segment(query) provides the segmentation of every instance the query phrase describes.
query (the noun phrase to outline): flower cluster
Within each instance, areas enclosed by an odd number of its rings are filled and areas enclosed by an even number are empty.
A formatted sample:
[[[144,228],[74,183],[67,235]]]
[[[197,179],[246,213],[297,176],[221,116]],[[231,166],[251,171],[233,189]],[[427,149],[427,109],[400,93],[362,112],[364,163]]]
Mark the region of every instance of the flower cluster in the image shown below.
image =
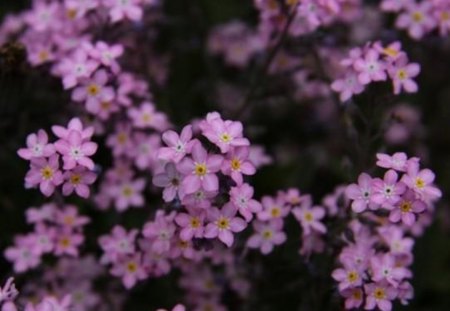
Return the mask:
[[[39,208],[29,208],[26,213],[28,223],[34,225],[34,231],[25,235],[16,236],[14,246],[8,247],[4,253],[6,259],[13,263],[15,272],[22,273],[37,267],[41,264],[43,255],[52,254],[58,257],[66,256],[79,257],[79,247],[83,244],[85,238],[83,232],[83,228],[90,221],[88,217],[79,215],[76,207],[72,205],[67,205],[62,208],[58,208],[55,204],[44,204]]]
[[[443,0],[420,1],[416,0],[383,0],[380,5],[381,9],[384,11],[398,14],[395,24],[397,28],[407,30],[410,37],[416,40],[419,40],[429,33],[430,33],[438,29],[441,36],[447,36],[450,31],[450,2]]]
[[[69,195],[74,192],[81,197],[86,198],[90,196],[90,191],[89,186],[95,181],[97,176],[94,172],[94,163],[90,157],[94,155],[97,150],[97,144],[91,141],[94,130],[92,127],[83,128],[81,121],[77,118],[73,118],[68,124],[67,128],[60,126],[53,126],[52,130],[54,134],[58,139],[55,143],[50,143],[47,133],[41,129],[35,134],[30,134],[27,138],[27,148],[18,149],[19,156],[30,161],[30,169],[25,178],[25,184],[26,188],[32,188],[39,187],[40,191],[46,196],[51,196],[55,191],[56,187],[62,185],[62,195]]]
[[[397,153],[391,156],[384,154],[378,154],[377,166],[387,170],[383,178],[373,178],[365,172],[358,177],[358,184],[352,184],[347,187],[346,194],[351,202],[351,208],[359,217],[349,223],[349,231],[344,238],[347,244],[342,250],[339,256],[340,268],[334,270],[332,276],[337,281],[340,294],[345,298],[345,305],[347,309],[358,308],[364,304],[365,310],[371,310],[377,307],[383,311],[390,311],[392,307],[392,302],[397,299],[404,305],[413,297],[413,288],[408,280],[413,276],[409,268],[413,261],[412,249],[414,244],[414,239],[409,235],[420,235],[426,226],[434,209],[434,202],[442,196],[440,190],[433,185],[434,175],[429,169],[420,169],[419,158],[409,158],[403,153]]]
[[[384,81],[391,79],[393,84],[394,94],[400,94],[402,90],[408,93],[412,93],[417,92],[418,88],[417,83],[413,80],[420,73],[420,65],[413,63],[409,63],[407,54],[401,48],[401,42],[395,42],[385,46],[379,42],[365,45],[363,48],[355,48],[350,50],[348,58],[342,59],[341,64],[345,69],[342,74],[342,78],[337,79],[332,83],[331,88],[336,92],[340,94],[340,99],[343,103],[348,100],[353,96],[362,93],[370,83]]]

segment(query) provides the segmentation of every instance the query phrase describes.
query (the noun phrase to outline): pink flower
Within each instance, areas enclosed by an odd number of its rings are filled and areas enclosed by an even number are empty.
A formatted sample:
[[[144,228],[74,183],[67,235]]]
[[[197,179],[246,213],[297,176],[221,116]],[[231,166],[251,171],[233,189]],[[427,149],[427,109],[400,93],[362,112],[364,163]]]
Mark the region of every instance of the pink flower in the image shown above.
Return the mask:
[[[48,227],[41,223],[40,223],[35,226],[35,230],[32,236],[34,236],[35,242],[32,248],[32,252],[38,255],[42,255],[43,254],[52,252],[54,248],[55,244],[56,233],[56,229],[52,227]]]
[[[406,188],[404,183],[398,181],[398,176],[397,172],[393,170],[388,170],[384,176],[384,180],[377,178],[373,180],[373,187],[374,191],[372,197],[373,202],[380,205],[384,208],[391,210],[401,199],[401,195],[405,192]]]
[[[364,286],[365,291],[367,295],[365,307],[366,310],[372,310],[378,307],[382,311],[392,311],[392,300],[396,299],[397,293],[396,289],[391,285],[385,282],[380,283],[371,283]]]
[[[67,295],[63,297],[61,301],[59,301],[54,297],[46,297],[37,305],[33,311],[69,311],[72,305],[71,295]],[[28,305],[26,311],[28,311]]]
[[[148,135],[140,132],[135,132],[133,136],[134,143],[134,147],[130,154],[134,159],[135,164],[139,169],[144,170],[153,169],[157,160],[156,156],[156,152],[160,147],[161,143],[159,135],[153,134]]]
[[[72,100],[79,102],[85,102],[87,107],[89,111],[94,111],[99,110],[99,106],[104,102],[110,102],[114,99],[115,95],[114,89],[112,87],[106,86],[108,79],[108,75],[105,70],[101,69],[94,74],[93,78],[83,81],[82,86],[75,88],[72,93]]]
[[[65,182],[62,188],[63,195],[68,196],[74,191],[78,195],[83,198],[89,198],[90,192],[89,185],[93,184],[97,177],[95,173],[89,171],[84,167],[80,166],[76,166],[73,170],[65,172],[64,175]]]
[[[386,81],[387,77],[385,70],[385,63],[380,60],[380,56],[378,52],[374,49],[370,49],[365,55],[364,57],[359,59],[355,61],[354,66],[355,69],[358,73],[358,80],[361,84],[366,85],[373,81]]]
[[[185,241],[189,241],[193,238],[202,238],[204,233],[204,222],[205,214],[203,210],[196,210],[190,209],[188,214],[186,213],[179,213],[175,218],[175,223],[181,227],[180,236],[181,240]]]
[[[56,150],[63,155],[64,167],[62,167],[66,170],[74,169],[77,164],[85,167],[91,170],[95,169],[94,168],[94,162],[88,157],[93,155],[97,150],[97,144],[93,142],[87,141],[83,141],[82,135],[79,131],[71,130],[68,135],[66,139],[61,139],[56,142],[55,145]]]
[[[414,2],[414,0],[383,0],[381,4],[381,9],[385,11],[392,12],[400,12],[401,10],[406,8]]]
[[[176,163],[180,162],[181,158],[182,160],[186,154],[191,152],[192,147],[195,142],[191,140],[192,138],[192,127],[189,125],[184,127],[180,135],[175,132],[171,130],[164,132],[162,136],[162,139],[168,147],[162,147],[158,152],[158,158],[162,160],[168,161],[172,161]]]
[[[422,201],[435,200],[442,196],[441,190],[434,186],[433,182],[435,178],[435,174],[431,170],[427,169],[419,170],[419,163],[413,162],[409,164],[407,170],[407,174],[403,175],[402,182],[406,184],[409,188],[413,189]]]
[[[258,213],[262,211],[262,207],[260,203],[253,198],[254,192],[254,188],[247,184],[243,184],[236,187],[232,187],[230,190],[230,201],[237,209],[247,222],[251,221],[253,217],[253,213]]]
[[[68,139],[69,135],[71,131],[76,131],[80,133],[83,140],[89,140],[92,136],[94,132],[94,128],[92,127],[88,127],[84,128],[79,118],[72,118],[69,122],[67,128],[65,128],[62,126],[56,125],[52,126],[52,130],[53,132],[58,138],[63,139]]]
[[[342,103],[350,99],[353,95],[357,95],[363,92],[365,87],[359,82],[358,77],[355,73],[348,73],[344,78],[336,80],[331,84],[331,89],[336,92],[340,94],[340,99]]]
[[[283,231],[283,223],[280,219],[276,219],[265,223],[258,221],[254,221],[253,225],[255,232],[247,241],[247,246],[250,248],[259,248],[262,254],[266,255],[273,251],[274,246],[283,244],[287,239],[286,235]]]
[[[275,199],[272,197],[264,196],[261,201],[263,209],[257,214],[257,218],[262,221],[267,221],[273,219],[283,219],[288,215],[290,211],[290,207],[286,205],[283,199],[278,197]]]
[[[66,228],[73,230],[82,228],[84,226],[90,222],[90,221],[89,217],[79,215],[77,207],[70,205],[62,209],[58,209],[56,212],[55,218],[55,222],[61,225]]]
[[[409,190],[402,196],[402,199],[396,204],[395,208],[390,211],[389,220],[393,222],[398,222],[401,220],[404,224],[408,226],[412,226],[416,220],[416,215],[422,212],[426,209],[427,205],[422,201],[417,199],[413,191]]]
[[[140,5],[140,0],[104,0],[104,5],[109,8],[109,15],[113,23],[120,21],[127,18],[133,21],[138,21],[142,19],[143,11]]]
[[[364,296],[363,292],[361,288],[350,288],[352,289],[347,289],[342,292],[341,294],[346,298],[345,303],[345,307],[347,310],[359,308],[362,305]]]
[[[319,233],[324,233],[328,230],[326,228],[320,220],[325,216],[325,209],[319,206],[313,207],[308,206],[308,204],[304,204],[300,207],[297,207],[292,209],[293,214],[300,223],[302,227],[304,235],[308,235],[315,231]]]
[[[376,155],[377,159],[376,165],[380,167],[389,169],[393,169],[400,172],[405,172],[407,169],[408,163],[413,162],[417,162],[418,164],[418,158],[412,158],[408,160],[407,156],[405,153],[401,152],[397,152],[390,156],[386,154],[379,153]]]
[[[111,235],[104,235],[99,238],[99,243],[104,252],[105,252],[99,261],[104,264],[116,262],[121,256],[126,255],[132,255],[135,251],[135,240],[138,233],[138,229],[133,229],[128,232],[121,226],[117,225],[112,229]]]
[[[70,89],[76,86],[82,79],[89,78],[93,72],[97,69],[99,63],[89,58],[85,51],[78,49],[74,53],[70,58],[64,58],[58,67],[58,72],[60,72],[63,78],[64,89]]]
[[[218,237],[223,243],[229,247],[231,247],[234,241],[233,233],[240,232],[245,229],[247,225],[245,221],[239,217],[235,217],[236,213],[236,209],[231,204],[227,204],[220,210],[214,207],[208,211],[208,218],[211,222],[206,226],[205,230],[204,237],[210,239]]]
[[[118,72],[120,69],[119,65],[116,60],[118,58],[123,54],[124,49],[122,45],[120,44],[109,45],[102,41],[98,41],[89,51],[90,56],[97,60],[103,65],[107,67],[111,67],[114,72]]]
[[[363,278],[364,276],[362,271],[352,266],[347,264],[342,268],[335,269],[332,273],[332,278],[339,282],[338,288],[341,292],[350,288],[360,287],[363,283]]]
[[[41,255],[37,254],[32,251],[34,247],[35,243],[35,236],[16,236],[14,246],[9,247],[4,251],[4,255],[7,260],[13,263],[14,271],[17,273],[21,273],[34,268],[38,266],[41,262]]]
[[[161,131],[165,130],[169,125],[165,114],[160,112],[156,111],[154,104],[149,102],[145,102],[138,108],[130,108],[128,111],[128,115],[133,122],[134,126],[138,128],[152,128]]]
[[[387,281],[391,286],[397,287],[400,281],[409,275],[405,268],[397,267],[394,256],[388,253],[385,254],[372,257],[370,263],[372,274],[372,280],[376,282]]]
[[[31,160],[31,165],[30,169],[25,177],[26,188],[34,187],[38,185],[41,192],[47,197],[53,194],[55,187],[60,185],[63,181],[63,176],[59,168],[59,156],[54,153],[48,160],[43,158],[36,158]]]
[[[144,198],[142,192],[145,186],[145,180],[141,178],[134,180],[126,180],[115,186],[111,188],[111,194],[115,199],[115,205],[117,210],[123,212],[131,206],[136,207],[142,207],[144,204]]]
[[[14,278],[10,277],[11,278],[8,278],[4,286],[0,288],[0,304],[4,302],[11,301],[15,299],[19,292],[17,290],[14,283]]]
[[[64,230],[64,231],[57,235],[57,240],[54,252],[56,256],[67,255],[78,257],[79,252],[78,248],[84,241],[84,235],[68,230]]]
[[[219,147],[222,153],[227,153],[231,147],[248,146],[250,145],[249,140],[243,137],[243,127],[241,122],[236,122],[228,120],[222,120],[220,114],[216,112],[207,114],[206,120],[201,122],[200,127],[202,134]]]
[[[206,151],[202,146],[200,142],[196,142],[192,149],[192,158],[185,158],[177,165],[177,169],[186,176],[183,179],[181,186],[184,193],[191,194],[200,189],[203,189],[208,192],[213,192],[219,190],[219,180],[215,173],[219,171],[223,161],[223,157],[218,155],[208,155]]]
[[[222,173],[229,176],[240,186],[243,182],[243,175],[255,175],[256,170],[252,163],[248,161],[249,151],[249,147],[238,147],[233,149],[228,153],[222,166]]]
[[[46,132],[42,129],[36,134],[32,134],[28,135],[26,142],[28,148],[22,148],[18,150],[18,155],[22,158],[28,160],[34,158],[45,157],[49,157],[55,153],[55,149],[53,145],[48,143],[48,136]]]
[[[176,196],[182,197],[184,196],[179,194],[181,181],[181,176],[176,169],[175,164],[171,163],[167,163],[164,168],[164,172],[156,175],[153,178],[153,183],[155,186],[164,188],[163,193],[163,198],[165,202],[170,202],[174,200]]]
[[[419,3],[414,2],[406,7],[406,11],[404,13],[400,14],[396,21],[396,26],[401,29],[407,29],[410,36],[414,39],[418,40],[422,38],[425,34],[431,30],[436,26],[436,22],[432,15],[432,4],[428,1],[423,1]]]
[[[400,94],[402,88],[408,93],[413,93],[417,92],[418,88],[417,83],[412,79],[418,75],[420,71],[420,65],[415,63],[408,64],[408,60],[406,55],[402,55],[396,60],[394,64],[390,65],[388,69],[389,74],[393,81],[394,90],[394,94]]]
[[[141,258],[141,254],[138,253],[131,256],[128,256],[118,262],[114,264],[113,268],[111,270],[111,274],[115,276],[122,277],[122,281],[125,288],[129,289],[135,286],[138,280],[142,280],[147,278],[147,274],[143,266]]]
[[[372,201],[373,189],[373,184],[371,176],[365,173],[361,173],[358,178],[358,184],[352,184],[347,187],[345,193],[348,198],[353,201],[351,205],[353,211],[357,213],[361,213],[369,207],[371,209],[376,209],[376,204]]]
[[[156,254],[162,254],[167,252],[170,250],[172,237],[174,236],[176,228],[173,222],[174,214],[165,215],[163,211],[159,210],[156,214],[155,220],[153,222],[149,222],[144,226],[143,233],[145,237],[153,239],[152,243],[151,248]]]

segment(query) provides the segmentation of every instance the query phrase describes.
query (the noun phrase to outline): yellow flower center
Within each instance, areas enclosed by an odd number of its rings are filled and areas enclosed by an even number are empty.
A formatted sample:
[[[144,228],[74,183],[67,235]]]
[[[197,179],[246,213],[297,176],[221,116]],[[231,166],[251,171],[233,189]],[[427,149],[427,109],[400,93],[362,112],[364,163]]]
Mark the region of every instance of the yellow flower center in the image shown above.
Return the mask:
[[[75,19],[75,18],[77,14],[77,10],[75,9],[69,9],[66,11],[66,15],[69,19],[73,19],[71,20]]]
[[[281,209],[278,207],[273,207],[271,210],[271,216],[274,218],[280,217],[281,213]]]
[[[71,244],[70,239],[67,237],[63,237],[60,241],[59,243],[61,247],[66,248],[68,248]]]
[[[313,220],[314,218],[311,212],[306,212],[304,215],[305,220],[308,222],[314,221]]]
[[[152,118],[151,114],[147,113],[143,113],[142,116],[142,122],[147,123],[149,123],[150,122]]]
[[[119,133],[117,137],[117,141],[121,144],[125,144],[126,143],[128,139],[128,135],[126,133],[122,132],[120,133]]]
[[[133,192],[133,189],[129,186],[125,186],[124,188],[123,186],[122,192],[125,197],[129,197],[132,196]]]
[[[268,2],[268,6],[270,10],[274,10],[278,9],[278,4],[276,0],[271,0]]]
[[[231,135],[230,135],[227,133],[222,133],[220,137],[220,140],[224,143],[229,143],[232,139]]]
[[[387,55],[392,57],[396,57],[398,55],[398,51],[397,50],[393,48],[388,47],[383,49],[383,53]]]
[[[420,189],[424,188],[426,184],[424,180],[422,178],[418,177],[417,177],[415,181],[415,184],[418,189]]]
[[[92,96],[94,96],[98,95],[100,91],[100,87],[98,85],[94,84],[90,84],[87,88],[87,93]]]
[[[41,170],[41,174],[43,179],[45,180],[49,180],[53,177],[54,173],[53,169],[49,166],[47,166],[42,169]]]
[[[38,57],[41,62],[43,62],[47,61],[49,57],[49,53],[45,50],[43,50],[39,52]]]
[[[450,20],[450,12],[448,11],[443,11],[442,13],[441,11],[440,18],[442,21],[446,21]]]
[[[401,202],[401,203],[399,207],[402,212],[406,213],[411,211],[412,207],[412,202],[408,201],[405,201]]]
[[[71,183],[75,185],[78,185],[81,181],[81,175],[79,174],[73,174],[72,176],[71,174],[70,181]]]
[[[134,262],[129,262],[126,267],[128,271],[128,272],[133,273],[135,273],[136,272],[138,267],[136,263]]]
[[[236,171],[240,169],[241,167],[241,163],[239,159],[235,158],[231,161],[231,165],[232,169]]]
[[[195,229],[200,227],[201,223],[198,217],[192,217],[190,221],[190,225],[192,228],[196,228]]]
[[[73,216],[69,215],[68,215],[64,217],[63,222],[64,224],[68,226],[72,226],[74,224],[75,220]]]
[[[202,177],[206,175],[207,173],[207,169],[206,164],[202,163],[196,163],[195,168],[195,174],[200,177]]]
[[[178,246],[182,249],[186,249],[189,245],[190,244],[186,241],[180,240],[178,244]]]
[[[217,221],[217,225],[219,228],[220,229],[224,230],[229,228],[229,219],[224,217],[220,217]]]
[[[266,230],[264,231],[263,231],[262,235],[264,239],[268,240],[272,238],[273,234],[274,233],[270,230]]]
[[[397,73],[397,77],[401,80],[403,80],[407,78],[408,77],[406,71],[404,69],[400,69]]]
[[[412,15],[412,17],[413,21],[418,23],[422,21],[423,21],[424,16],[423,15],[421,12],[414,12]]]
[[[356,300],[361,300],[362,298],[362,292],[360,290],[356,289],[355,289],[352,294],[352,297]]]
[[[298,4],[299,0],[286,0],[286,4],[290,6],[293,6]]]
[[[376,299],[380,300],[385,299],[386,296],[385,291],[383,288],[379,288],[379,287],[375,289],[374,294],[373,294]]]
[[[100,108],[103,110],[109,110],[111,106],[111,102],[107,101],[102,102],[100,104]]]
[[[358,276],[359,276],[357,272],[355,271],[350,271],[349,273],[348,271],[347,277],[348,281],[352,283],[358,280]]]

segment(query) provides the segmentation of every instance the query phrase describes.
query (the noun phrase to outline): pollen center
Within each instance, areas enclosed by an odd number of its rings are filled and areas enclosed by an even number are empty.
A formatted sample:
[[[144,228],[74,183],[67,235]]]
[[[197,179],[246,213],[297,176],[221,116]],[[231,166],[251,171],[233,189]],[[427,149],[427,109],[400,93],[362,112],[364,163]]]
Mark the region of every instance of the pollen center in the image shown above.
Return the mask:
[[[70,182],[75,185],[78,185],[81,181],[81,175],[79,174],[73,174],[70,178]]]
[[[137,264],[134,262],[130,262],[127,264],[127,268],[128,272],[133,273],[137,271]]]
[[[401,201],[400,207],[399,205],[401,211],[405,213],[410,212],[412,208],[412,202],[408,201],[403,201],[402,203]]]
[[[425,182],[422,178],[418,177],[417,179],[416,177],[415,184],[418,189],[421,189],[425,187]]]
[[[198,217],[192,217],[190,221],[190,225],[191,227],[196,229],[200,227],[201,223]]]
[[[197,163],[195,166],[195,174],[198,176],[202,177],[206,175],[207,173],[207,168],[205,164],[203,163]]]
[[[49,180],[53,177],[54,173],[53,169],[49,166],[47,166],[42,169],[41,170],[41,174],[43,179],[45,180]]]
[[[274,218],[276,218],[280,216],[281,215],[281,211],[279,207],[273,207],[271,210],[271,216]]]
[[[123,186],[122,192],[125,197],[131,197],[133,193],[133,189],[129,186],[125,186],[124,188]]]
[[[407,74],[405,70],[404,69],[400,69],[397,74],[397,77],[401,80],[403,80],[407,78]]]
[[[98,85],[94,84],[90,84],[87,88],[87,91],[89,95],[94,96],[98,95],[100,91],[100,87]]]
[[[229,219],[224,217],[220,217],[217,222],[217,226],[220,227],[218,228],[224,230],[229,228]]]
[[[263,231],[262,235],[264,239],[268,240],[272,238],[273,234],[274,233],[270,230],[266,230],[264,231]]]
[[[222,133],[220,136],[220,140],[224,143],[229,143],[232,139],[231,135],[229,135],[229,134],[225,132],[226,133]]]
[[[241,167],[241,163],[239,159],[235,158],[231,161],[231,165],[232,169],[236,171],[240,169]]]
[[[358,273],[355,271],[350,271],[349,273],[348,271],[347,277],[348,281],[352,283],[356,281],[357,281],[358,277]]]
[[[314,218],[311,212],[306,212],[304,215],[305,220],[308,222],[312,222]]]
[[[413,21],[418,23],[422,21],[423,21],[424,16],[423,15],[421,12],[414,12],[412,15],[412,17]]]
[[[374,295],[375,298],[380,300],[385,299],[386,295],[385,294],[385,290],[382,288],[376,288],[373,295]]]

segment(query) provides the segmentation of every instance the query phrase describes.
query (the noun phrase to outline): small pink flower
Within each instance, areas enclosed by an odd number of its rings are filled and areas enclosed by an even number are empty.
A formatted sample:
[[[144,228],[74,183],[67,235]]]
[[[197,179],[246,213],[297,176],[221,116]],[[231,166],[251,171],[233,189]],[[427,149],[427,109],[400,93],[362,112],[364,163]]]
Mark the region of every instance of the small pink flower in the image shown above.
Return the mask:
[[[410,36],[414,39],[418,40],[422,38],[426,33],[430,31],[436,26],[436,22],[432,15],[432,4],[428,1],[423,1],[419,3],[414,2],[414,3],[406,7],[406,11],[399,15],[396,21],[396,26],[401,29],[407,29]]]
[[[441,197],[442,193],[440,189],[434,186],[433,183],[435,178],[435,174],[431,170],[427,169],[419,170],[419,163],[413,162],[409,164],[407,170],[407,174],[403,175],[402,180],[409,188],[414,190],[414,191],[419,197],[421,199],[425,201],[431,200],[435,200]]]
[[[80,119],[78,118],[74,118],[69,121],[67,128],[57,125],[52,126],[52,130],[53,132],[58,138],[63,139],[68,139],[69,135],[71,131],[76,131],[80,133],[83,140],[90,140],[94,132],[94,128],[92,126],[84,128]]]
[[[79,253],[78,247],[84,242],[84,235],[68,230],[66,230],[57,235],[57,239],[55,247],[54,254],[58,256],[65,255],[69,255],[74,257],[78,257]]]
[[[231,204],[227,204],[220,210],[214,207],[208,211],[208,218],[211,222],[206,226],[205,230],[204,237],[210,239],[218,237],[219,240],[229,247],[231,247],[234,241],[233,233],[240,232],[245,229],[247,225],[245,221],[239,217],[235,217],[236,213],[236,209]]]
[[[85,167],[81,166],[76,166],[73,170],[65,172],[64,175],[65,182],[62,188],[63,195],[68,196],[74,191],[78,195],[83,198],[89,198],[90,192],[89,185],[93,184],[97,177],[95,173],[88,171]]]
[[[31,166],[29,171],[25,177],[26,187],[34,187],[38,185],[41,192],[47,197],[53,194],[55,187],[61,185],[63,182],[63,176],[59,168],[59,156],[54,153],[48,160],[43,158],[36,158],[31,160]]]
[[[219,190],[219,180],[215,173],[217,173],[220,169],[223,161],[223,157],[218,155],[208,155],[206,151],[199,141],[194,144],[192,151],[192,158],[185,158],[177,165],[177,169],[186,176],[183,179],[181,186],[184,193],[191,194],[198,190],[202,189],[208,192],[213,192]]]
[[[19,293],[16,288],[14,282],[14,278],[10,277],[11,278],[8,278],[4,286],[0,288],[0,304],[5,302],[14,300],[15,298]]]
[[[373,189],[374,189],[372,197],[373,202],[380,205],[384,208],[391,210],[401,199],[401,195],[405,192],[406,188],[404,183],[398,181],[398,176],[397,172],[393,170],[388,170],[384,176],[384,180],[377,178],[373,180]]]
[[[92,79],[88,79],[84,81],[81,86],[74,89],[72,93],[72,100],[79,102],[85,102],[87,107],[89,107],[89,110],[94,110],[98,107],[104,102],[110,102],[115,98],[115,93],[113,88],[105,85],[108,81],[108,75],[106,71],[102,69],[97,71],[94,75]]]
[[[129,208],[130,206],[135,207],[142,207],[144,204],[144,198],[142,192],[145,186],[145,179],[137,179],[135,180],[126,180],[122,182],[116,186],[111,188],[111,194],[115,199],[115,205],[117,210],[122,212]]]
[[[32,134],[28,135],[26,142],[28,148],[22,148],[18,150],[18,155],[22,158],[28,160],[34,158],[45,157],[49,157],[55,153],[55,149],[53,145],[48,143],[48,136],[46,132],[42,129],[36,134]]]
[[[260,203],[253,198],[254,192],[254,188],[247,184],[243,184],[236,187],[232,187],[230,190],[230,201],[237,209],[247,222],[251,221],[254,213],[258,213],[262,211],[262,207]]]
[[[397,297],[397,292],[395,288],[391,285],[385,282],[379,283],[371,283],[364,286],[365,291],[367,295],[365,307],[366,310],[372,310],[378,307],[382,311],[392,311],[392,301]]]
[[[302,227],[304,235],[308,235],[315,231],[319,233],[325,233],[327,230],[323,223],[319,221],[325,216],[325,209],[319,206],[311,207],[305,204],[303,206],[294,208],[292,209],[292,213],[300,223]]]
[[[410,5],[415,1],[411,0],[383,0],[381,4],[381,9],[385,11],[392,12],[399,12],[403,9]]]
[[[393,81],[394,90],[394,94],[400,94],[402,88],[408,93],[413,93],[417,92],[418,88],[417,83],[412,79],[418,75],[420,71],[420,65],[415,63],[408,64],[408,60],[406,54],[398,58],[395,63],[389,66],[388,69],[389,74]]]
[[[153,222],[149,222],[144,226],[143,233],[145,237],[153,239],[152,243],[151,248],[156,254],[161,254],[165,253],[169,251],[171,246],[171,241],[175,233],[176,228],[173,222],[173,214],[165,215],[163,211],[159,210],[156,214],[155,220]]]
[[[133,21],[138,21],[142,19],[143,11],[140,5],[141,0],[104,0],[104,5],[109,8],[109,15],[113,24],[126,18],[127,18]]]
[[[288,215],[290,211],[290,207],[286,205],[283,199],[278,197],[275,199],[269,196],[264,196],[261,201],[263,209],[257,214],[257,218],[262,221],[267,221],[273,219],[283,219]]]
[[[222,173],[229,176],[240,186],[243,182],[243,175],[253,175],[256,173],[256,169],[250,161],[248,161],[249,151],[249,147],[238,147],[232,149],[227,155],[222,166]]]
[[[67,229],[73,230],[81,228],[90,222],[89,217],[80,215],[79,214],[77,207],[70,205],[62,209],[57,209],[55,217],[55,222]]]
[[[81,132],[75,130],[71,130],[68,135],[66,139],[61,139],[56,142],[55,145],[56,150],[63,155],[64,167],[62,167],[66,170],[74,169],[77,164],[85,167],[90,170],[94,170],[94,162],[89,157],[96,153],[97,149],[97,144],[93,142],[87,141],[83,141]]]
[[[34,247],[35,243],[35,236],[16,236],[14,242],[15,245],[9,247],[4,251],[4,255],[7,260],[13,263],[14,271],[17,273],[22,273],[26,271],[34,268],[38,266],[41,262],[41,255],[37,254],[32,251]]]
[[[112,263],[117,261],[120,256],[127,255],[132,255],[135,251],[135,241],[138,234],[138,229],[133,229],[128,232],[122,227],[117,224],[112,230],[110,235],[104,235],[99,238],[99,243],[104,252],[105,252],[99,261],[103,264]]]
[[[342,292],[341,294],[346,298],[345,301],[345,307],[347,310],[359,308],[362,304],[364,300],[364,294],[361,288],[350,288],[352,289],[347,289]]]
[[[241,122],[236,122],[228,120],[222,120],[220,114],[216,112],[207,114],[206,120],[201,122],[200,127],[202,134],[219,147],[222,153],[225,153],[229,151],[231,147],[248,146],[250,145],[249,140],[243,137],[243,127]]]
[[[157,130],[162,131],[168,128],[169,124],[166,115],[163,113],[156,111],[154,104],[149,102],[145,102],[138,108],[130,108],[128,111],[128,115],[132,121],[135,127],[140,128],[152,128]]]
[[[387,253],[385,254],[372,257],[370,263],[372,274],[372,280],[376,282],[387,281],[391,286],[397,287],[400,281],[409,275],[405,268],[399,267],[396,266],[395,257],[391,254]]]
[[[180,162],[181,158],[182,160],[186,154],[191,152],[192,147],[194,143],[192,139],[192,127],[189,125],[184,127],[180,135],[175,132],[171,130],[164,132],[162,136],[162,139],[168,147],[162,147],[158,152],[158,158],[162,160],[168,161],[172,161],[176,163]]]
[[[179,213],[175,218],[175,223],[181,227],[180,236],[181,240],[185,241],[189,241],[193,238],[202,238],[204,233],[204,221],[205,215],[203,210],[196,210],[190,209],[188,214],[186,213]]]
[[[365,173],[361,173],[358,178],[358,184],[352,184],[347,187],[345,193],[348,198],[353,201],[351,205],[353,212],[360,213],[364,211],[369,207],[371,209],[376,209],[376,204],[372,201],[373,189],[373,182],[371,176]]]
[[[387,77],[385,70],[385,64],[380,58],[380,54],[374,49],[370,49],[365,55],[364,57],[359,59],[355,61],[354,66],[355,69],[358,73],[358,80],[361,84],[366,85],[373,81],[386,81]]]
[[[46,297],[35,307],[35,311],[70,311],[70,309],[72,305],[72,300],[70,295],[67,295],[63,297],[61,301],[60,301],[56,298],[52,296],[50,297]]]
[[[64,58],[62,62],[59,65],[58,70],[61,74],[63,78],[64,89],[70,89],[76,86],[82,79],[89,78],[93,72],[97,69],[99,63],[89,58],[85,51],[78,49],[74,53],[70,58]]]
[[[360,287],[363,283],[364,273],[351,265],[344,265],[344,267],[336,269],[332,272],[332,276],[334,280],[338,281],[339,283],[338,287],[341,292],[350,288]]]
[[[287,239],[286,235],[283,231],[283,223],[280,219],[276,219],[265,223],[257,221],[254,222],[253,225],[255,232],[247,241],[247,246],[250,248],[259,248],[262,254],[266,255],[273,251],[274,246],[280,245],[284,243]]]
[[[122,277],[122,282],[125,288],[129,289],[135,286],[138,280],[142,280],[147,278],[147,274],[143,266],[141,258],[141,254],[138,253],[131,256],[128,256],[118,262],[114,264],[113,268],[111,270],[111,274],[115,276]]]
[[[164,168],[164,172],[158,174],[153,177],[153,183],[155,186],[164,188],[163,193],[163,198],[165,202],[170,202],[174,200],[176,196],[183,197],[179,192],[180,190],[180,186],[182,177],[176,169],[175,164],[171,163],[167,163]]]
[[[389,220],[393,222],[398,222],[401,220],[404,224],[408,226],[412,226],[416,220],[416,215],[426,210],[427,205],[422,201],[417,199],[413,191],[409,190],[402,196],[400,201],[396,204],[395,208],[390,211]]]
[[[336,92],[340,94],[340,99],[342,103],[350,99],[353,95],[357,95],[363,92],[365,88],[364,85],[359,82],[358,77],[355,73],[349,73],[341,79],[335,80],[331,85],[331,89]]]
[[[418,162],[418,158],[412,158],[408,160],[407,156],[405,153],[401,152],[396,152],[398,153],[394,153],[392,156],[385,154],[379,153],[376,155],[377,159],[376,165],[383,168],[389,169],[393,169],[400,172],[406,172],[407,168],[409,162]]]

